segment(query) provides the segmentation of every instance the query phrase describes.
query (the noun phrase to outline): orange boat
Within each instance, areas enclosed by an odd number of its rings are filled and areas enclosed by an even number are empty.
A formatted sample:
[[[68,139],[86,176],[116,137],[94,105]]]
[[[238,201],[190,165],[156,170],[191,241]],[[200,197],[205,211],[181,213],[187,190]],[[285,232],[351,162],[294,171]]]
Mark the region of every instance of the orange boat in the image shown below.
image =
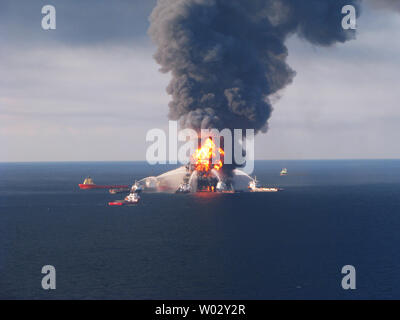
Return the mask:
[[[87,177],[82,184],[79,184],[79,188],[82,189],[112,189],[129,188],[129,186],[127,185],[96,185],[93,181],[91,177]]]

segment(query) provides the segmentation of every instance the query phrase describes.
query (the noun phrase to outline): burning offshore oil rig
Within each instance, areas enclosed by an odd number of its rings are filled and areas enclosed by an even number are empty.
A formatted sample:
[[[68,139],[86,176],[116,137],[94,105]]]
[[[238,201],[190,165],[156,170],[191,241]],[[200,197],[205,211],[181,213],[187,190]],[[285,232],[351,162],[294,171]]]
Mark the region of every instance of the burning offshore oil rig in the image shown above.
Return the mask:
[[[166,172],[158,176],[150,176],[135,182],[135,184],[131,187],[124,185],[96,185],[90,177],[86,178],[83,184],[79,184],[80,189],[109,189],[109,192],[113,194],[130,191],[130,195],[124,199],[108,203],[111,205],[121,205],[137,203],[140,198],[139,193],[143,192],[167,192],[184,193],[207,192],[232,193],[239,192],[276,192],[283,189],[275,187],[261,187],[256,179],[251,177],[243,171],[236,168],[230,164],[224,164],[225,153],[223,148],[217,147],[211,136],[204,141],[204,143],[191,155],[189,163],[176,169]]]
[[[194,153],[191,157],[189,163],[179,168],[167,172],[156,177],[155,176],[147,177],[135,183],[145,191],[186,193],[195,192],[219,192],[223,193],[246,192],[273,192],[281,190],[277,188],[262,188],[258,183],[256,179],[251,177],[244,172],[230,165],[224,165],[224,156],[225,154],[224,149],[216,146],[211,137],[209,137],[204,142]]]

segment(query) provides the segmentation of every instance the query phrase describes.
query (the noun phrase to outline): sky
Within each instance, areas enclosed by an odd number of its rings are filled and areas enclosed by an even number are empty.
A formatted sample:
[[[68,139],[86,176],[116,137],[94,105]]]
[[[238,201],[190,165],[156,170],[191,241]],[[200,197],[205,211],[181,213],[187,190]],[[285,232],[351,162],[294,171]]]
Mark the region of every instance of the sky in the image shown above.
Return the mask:
[[[0,161],[121,161],[144,160],[147,148],[146,133],[153,128],[168,129],[168,103],[170,99],[165,89],[170,79],[169,74],[162,74],[152,56],[156,50],[147,33],[149,14],[157,1],[87,0],[15,1],[1,0],[0,10]],[[379,1],[369,0],[357,22],[357,39],[328,48],[316,47],[294,36],[287,41],[289,52],[288,63],[297,73],[293,83],[284,89],[274,103],[267,133],[257,135],[255,143],[255,159],[327,159],[400,158],[398,143],[400,139],[400,95],[398,75],[400,68],[400,7],[385,8]],[[57,15],[57,29],[45,31],[41,27],[41,7],[47,4],[55,5]]]

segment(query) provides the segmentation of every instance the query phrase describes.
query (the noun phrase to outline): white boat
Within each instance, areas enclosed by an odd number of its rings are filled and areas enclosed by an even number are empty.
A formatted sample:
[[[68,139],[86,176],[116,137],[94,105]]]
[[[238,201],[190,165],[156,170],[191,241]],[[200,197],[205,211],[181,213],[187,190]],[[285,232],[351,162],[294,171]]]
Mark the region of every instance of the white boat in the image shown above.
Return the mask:
[[[128,196],[127,195],[124,199],[125,203],[129,204],[133,203],[134,204],[139,202],[140,198],[139,194],[135,192],[130,193]]]
[[[190,185],[187,183],[182,183],[182,185],[181,183],[176,191],[176,193],[189,193],[191,190]]]
[[[253,191],[254,190],[257,188],[261,188],[261,186],[259,182],[257,181],[256,177],[251,181],[250,182],[248,188]]]
[[[136,181],[135,180],[135,184],[131,187],[131,193],[139,193],[143,191],[143,188],[141,184]]]
[[[280,173],[281,176],[287,175],[288,173],[287,168],[283,168]]]
[[[139,202],[140,198],[139,194],[135,192],[131,192],[129,195],[124,198],[124,200],[120,200],[109,202],[109,205],[112,206],[121,206],[125,205],[136,204]]]
[[[250,182],[248,187],[251,192],[277,192],[283,190],[283,189],[275,187],[264,187],[257,181],[256,177],[251,181]]]
[[[227,184],[223,181],[219,180],[215,188],[216,192],[227,193],[234,193],[235,191],[232,185],[233,184]]]
[[[253,192],[277,192],[282,190],[281,188],[271,187],[258,187],[260,188],[256,188],[251,191]]]

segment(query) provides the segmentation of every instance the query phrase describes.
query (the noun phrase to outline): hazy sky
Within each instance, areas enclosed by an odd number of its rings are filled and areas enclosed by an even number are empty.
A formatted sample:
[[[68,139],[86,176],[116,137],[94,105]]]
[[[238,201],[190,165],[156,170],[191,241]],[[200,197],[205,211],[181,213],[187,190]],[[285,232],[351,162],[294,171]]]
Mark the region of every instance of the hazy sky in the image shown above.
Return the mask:
[[[146,132],[153,128],[167,128],[168,96],[165,91],[170,76],[158,72],[158,66],[152,58],[155,48],[147,36],[148,17],[156,1],[68,1],[64,0],[38,1],[15,1],[1,0],[0,12],[0,161],[127,160],[144,160],[147,146],[145,140]],[[400,67],[400,12],[387,10],[378,6],[365,6],[357,27],[357,39],[331,48],[318,48],[295,37],[289,39],[289,64],[297,73],[293,83],[282,92],[279,100],[275,102],[268,133],[256,136],[256,159],[325,159],[348,158],[400,158],[400,107],[400,82],[398,78]],[[57,30],[45,31],[41,28],[41,6],[52,3],[57,8]]]

